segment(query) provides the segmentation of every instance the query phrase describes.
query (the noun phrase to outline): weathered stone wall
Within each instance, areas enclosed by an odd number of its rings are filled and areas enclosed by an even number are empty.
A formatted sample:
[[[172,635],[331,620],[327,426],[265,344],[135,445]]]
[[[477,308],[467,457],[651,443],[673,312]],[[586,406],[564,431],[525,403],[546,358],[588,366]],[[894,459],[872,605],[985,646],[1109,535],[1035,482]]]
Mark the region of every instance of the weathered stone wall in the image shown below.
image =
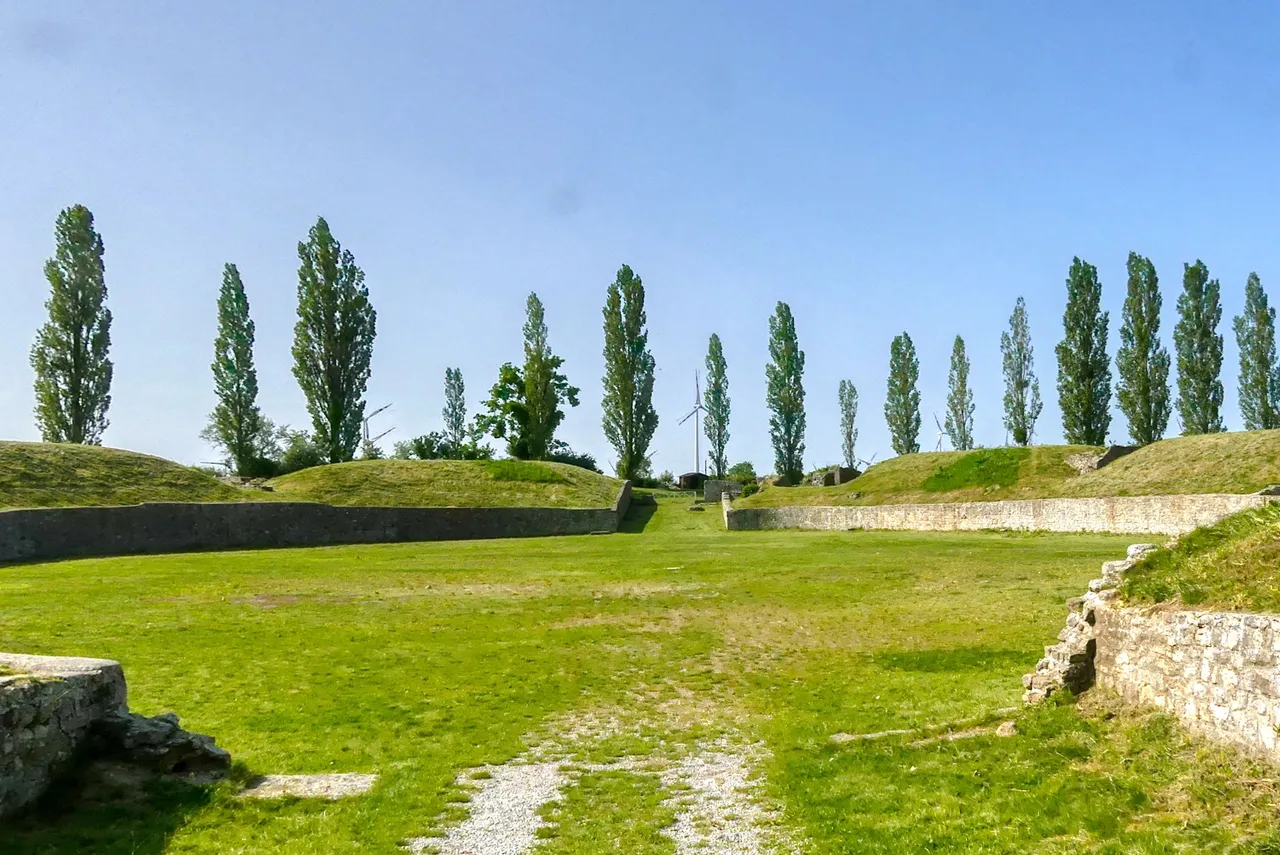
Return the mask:
[[[1128,701],[1156,706],[1176,715],[1192,729],[1211,738],[1251,750],[1270,752],[1276,748],[1280,711],[1280,615],[1225,613],[1116,607],[1113,602],[1095,610],[1096,684],[1116,691]]]
[[[743,486],[740,482],[715,479],[708,479],[704,485],[704,502],[709,503],[721,501],[722,496],[727,495],[735,499],[741,494]]]
[[[735,508],[728,512],[725,525],[732,530],[783,529],[840,530],[861,529],[941,531],[998,529],[1036,531],[1181,534],[1243,510],[1260,507],[1272,499],[1262,495],[1204,494],[1184,495],[1092,498],[1067,498],[955,503],[823,507]]]
[[[613,508],[589,509],[539,508],[455,508],[343,507],[311,503],[273,502],[217,503],[148,503],[131,506],[34,509],[0,511],[0,562],[40,560],[68,557],[278,547],[307,547],[324,545],[566,535],[616,531],[631,502],[630,482],[624,483]]]
[[[90,736],[92,724],[110,714],[126,709],[126,688],[120,664],[108,660],[25,656],[0,653],[0,818],[36,799],[68,765]]]

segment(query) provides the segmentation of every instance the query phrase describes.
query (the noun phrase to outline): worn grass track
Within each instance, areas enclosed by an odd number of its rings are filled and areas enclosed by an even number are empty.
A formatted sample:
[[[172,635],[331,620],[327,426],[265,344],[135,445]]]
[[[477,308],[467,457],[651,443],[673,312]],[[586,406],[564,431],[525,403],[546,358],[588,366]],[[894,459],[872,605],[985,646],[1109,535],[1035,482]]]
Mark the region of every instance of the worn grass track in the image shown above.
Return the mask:
[[[401,841],[442,832],[467,817],[469,793],[456,782],[470,770],[524,756],[568,756],[583,769],[559,802],[543,809],[536,853],[678,853],[673,823],[682,808],[659,772],[626,763],[677,762],[710,743],[752,747],[757,788],[776,839],[809,853],[1262,852],[1277,840],[1272,772],[1184,739],[1164,718],[1115,710],[1098,701],[1019,715],[1022,735],[913,745],[911,736],[837,745],[829,737],[975,718],[1017,703],[1020,680],[1061,625],[1063,602],[1126,544],[1116,537],[890,533],[722,532],[715,512],[689,513],[685,498],[637,508],[626,533],[614,536],[291,550],[89,560],[0,568],[0,650],[105,656],[124,662],[134,707],[143,712],[178,711],[190,728],[216,735],[250,773],[373,772],[382,775],[371,794],[339,802],[238,800],[230,783],[208,788],[163,781],[143,793],[93,794],[68,784],[36,813],[0,830],[0,853],[397,853]]]

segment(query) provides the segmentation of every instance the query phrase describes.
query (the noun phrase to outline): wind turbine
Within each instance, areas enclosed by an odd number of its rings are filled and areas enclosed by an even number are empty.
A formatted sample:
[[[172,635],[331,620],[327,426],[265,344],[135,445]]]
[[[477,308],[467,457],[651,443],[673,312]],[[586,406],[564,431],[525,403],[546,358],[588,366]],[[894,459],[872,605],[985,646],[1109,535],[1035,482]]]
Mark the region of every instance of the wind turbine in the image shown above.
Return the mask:
[[[374,417],[390,408],[393,404],[387,404],[375,410],[363,419],[363,439],[366,446],[375,443],[386,436],[394,430],[394,427],[390,428],[375,436],[370,437],[369,423]]]
[[[937,441],[935,451],[941,451],[944,438],[946,437],[946,433],[935,412],[933,415],[937,429]]]
[[[700,379],[697,371],[695,371],[695,404],[692,410],[677,423],[682,425],[693,417],[695,428],[695,438],[694,473],[700,473],[700,415],[706,411],[702,404],[700,390]]]

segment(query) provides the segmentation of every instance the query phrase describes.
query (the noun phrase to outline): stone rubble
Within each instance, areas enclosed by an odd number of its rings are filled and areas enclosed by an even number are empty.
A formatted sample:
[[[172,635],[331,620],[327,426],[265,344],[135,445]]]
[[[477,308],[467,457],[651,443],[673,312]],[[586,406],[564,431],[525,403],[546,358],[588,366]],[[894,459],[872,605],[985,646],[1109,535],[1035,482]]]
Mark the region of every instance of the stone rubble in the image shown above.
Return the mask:
[[[1129,546],[1125,559],[1103,563],[1101,577],[1090,581],[1086,594],[1066,601],[1069,610],[1065,626],[1058,636],[1058,643],[1045,648],[1045,655],[1037,664],[1035,670],[1023,677],[1024,692],[1023,702],[1030,705],[1043,702],[1055,692],[1064,688],[1079,694],[1094,683],[1096,642],[1094,630],[1097,607],[1114,599],[1123,574],[1145,555],[1158,547],[1153,543],[1140,543]]]

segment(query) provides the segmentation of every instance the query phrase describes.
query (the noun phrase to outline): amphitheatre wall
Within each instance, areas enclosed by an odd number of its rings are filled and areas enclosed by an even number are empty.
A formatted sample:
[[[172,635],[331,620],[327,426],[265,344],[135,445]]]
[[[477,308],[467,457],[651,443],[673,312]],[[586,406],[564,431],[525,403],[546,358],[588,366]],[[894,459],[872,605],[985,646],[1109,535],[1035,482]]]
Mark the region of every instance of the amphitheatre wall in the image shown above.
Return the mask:
[[[871,529],[932,531],[1005,530],[1068,532],[1135,533],[1179,535],[1237,512],[1263,506],[1273,498],[1254,494],[1201,494],[1091,498],[1063,498],[953,503],[852,506],[753,508],[726,508],[725,525],[729,530],[792,529],[829,530]]]
[[[616,531],[631,502],[631,484],[625,481],[612,508],[589,509],[549,508],[459,508],[359,507],[290,502],[201,503],[147,503],[129,506],[0,510],[0,562],[33,561],[71,557],[260,548],[588,534]]]

